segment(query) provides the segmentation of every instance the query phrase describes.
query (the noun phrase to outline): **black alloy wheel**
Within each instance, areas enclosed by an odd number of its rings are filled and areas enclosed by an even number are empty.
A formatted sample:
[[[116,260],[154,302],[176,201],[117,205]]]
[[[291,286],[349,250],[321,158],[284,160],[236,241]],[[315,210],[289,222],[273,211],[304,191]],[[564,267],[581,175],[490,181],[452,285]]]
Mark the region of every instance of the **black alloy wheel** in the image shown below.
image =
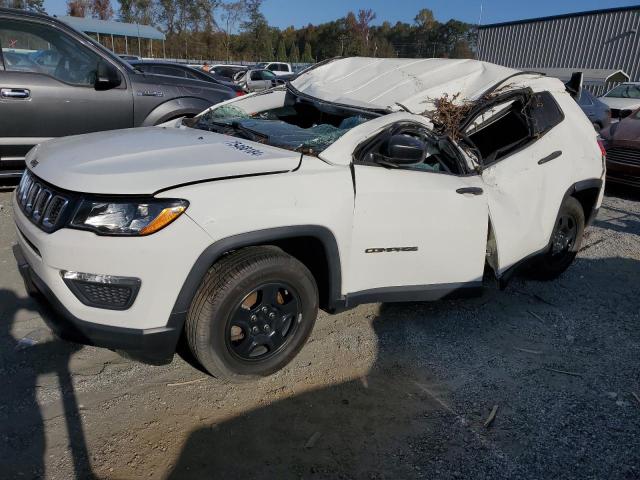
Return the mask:
[[[301,315],[301,306],[299,296],[291,286],[285,283],[268,283],[259,287],[247,295],[237,307],[228,324],[226,334],[227,346],[234,355],[245,361],[262,361],[276,354],[284,348],[288,341],[294,337],[298,324],[298,320]]]

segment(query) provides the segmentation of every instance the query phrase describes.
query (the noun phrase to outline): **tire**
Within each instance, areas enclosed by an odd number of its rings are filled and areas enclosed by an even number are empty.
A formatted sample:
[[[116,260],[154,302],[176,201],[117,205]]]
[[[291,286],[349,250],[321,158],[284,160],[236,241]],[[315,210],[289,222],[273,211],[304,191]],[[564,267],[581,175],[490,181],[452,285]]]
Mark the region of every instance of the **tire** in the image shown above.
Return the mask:
[[[313,275],[303,264],[276,247],[247,247],[225,256],[207,272],[192,302],[185,325],[185,335],[190,349],[198,361],[212,376],[232,381],[242,381],[270,375],[287,365],[296,355],[305,343],[313,328],[318,312],[318,290]]]
[[[548,251],[533,263],[529,271],[529,277],[539,280],[552,280],[560,276],[571,264],[579,251],[585,227],[585,215],[581,205],[574,197],[568,197],[561,206],[551,238],[551,245]]]

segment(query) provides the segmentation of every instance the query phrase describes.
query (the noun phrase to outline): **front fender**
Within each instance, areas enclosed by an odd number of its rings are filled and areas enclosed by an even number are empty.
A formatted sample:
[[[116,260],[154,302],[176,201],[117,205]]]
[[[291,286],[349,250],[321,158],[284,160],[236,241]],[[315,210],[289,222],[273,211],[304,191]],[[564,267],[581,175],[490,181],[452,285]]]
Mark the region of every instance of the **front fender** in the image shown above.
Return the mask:
[[[323,245],[328,263],[329,284],[328,301],[330,309],[341,308],[344,304],[344,300],[341,296],[341,285],[342,277],[340,256],[335,236],[330,230],[324,227],[315,225],[296,225],[260,230],[236,235],[218,240],[203,251],[193,266],[179,294],[168,322],[166,326],[181,330],[196,292],[209,268],[227,252],[248,246],[259,245],[266,245],[272,242],[289,238],[312,237],[320,241]]]
[[[141,126],[153,126],[181,116],[194,116],[212,106],[213,103],[200,98],[186,97],[182,97],[169,100],[159,105],[147,115]]]

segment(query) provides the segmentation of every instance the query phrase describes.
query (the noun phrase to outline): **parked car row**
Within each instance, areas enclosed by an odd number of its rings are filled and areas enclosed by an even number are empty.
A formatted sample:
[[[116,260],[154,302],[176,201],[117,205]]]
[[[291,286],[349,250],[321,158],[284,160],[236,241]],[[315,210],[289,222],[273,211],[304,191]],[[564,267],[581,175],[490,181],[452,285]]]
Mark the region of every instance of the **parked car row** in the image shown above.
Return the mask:
[[[633,111],[640,108],[640,82],[625,82],[615,87],[598,99],[605,103],[611,110],[611,116],[615,119],[620,119],[629,115]]]
[[[0,51],[0,177],[19,177],[24,167],[24,157],[33,146],[51,138],[100,131],[159,124],[175,118],[195,115],[212,105],[237,96],[237,90],[234,86],[184,75],[179,77],[146,72],[134,67],[86,35],[82,34],[56,18],[17,10],[0,8],[0,39],[4,39]]]
[[[134,68],[143,72],[158,75],[163,75],[181,78],[186,78],[204,81],[225,86],[233,90],[237,96],[247,93],[244,89],[226,77],[214,74],[210,71],[208,72],[198,68],[182,64],[172,62],[160,61],[137,60],[129,62]]]

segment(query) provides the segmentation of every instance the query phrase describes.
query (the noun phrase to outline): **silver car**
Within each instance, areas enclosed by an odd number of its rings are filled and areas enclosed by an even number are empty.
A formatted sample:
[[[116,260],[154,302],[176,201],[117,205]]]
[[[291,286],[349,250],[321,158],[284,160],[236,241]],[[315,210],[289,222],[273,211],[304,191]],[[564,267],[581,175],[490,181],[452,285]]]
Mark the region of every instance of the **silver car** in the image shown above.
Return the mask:
[[[235,83],[247,91],[252,92],[264,90],[271,88],[283,83],[285,82],[281,79],[279,79],[272,71],[265,69],[250,69],[243,72],[239,72],[234,79]]]

